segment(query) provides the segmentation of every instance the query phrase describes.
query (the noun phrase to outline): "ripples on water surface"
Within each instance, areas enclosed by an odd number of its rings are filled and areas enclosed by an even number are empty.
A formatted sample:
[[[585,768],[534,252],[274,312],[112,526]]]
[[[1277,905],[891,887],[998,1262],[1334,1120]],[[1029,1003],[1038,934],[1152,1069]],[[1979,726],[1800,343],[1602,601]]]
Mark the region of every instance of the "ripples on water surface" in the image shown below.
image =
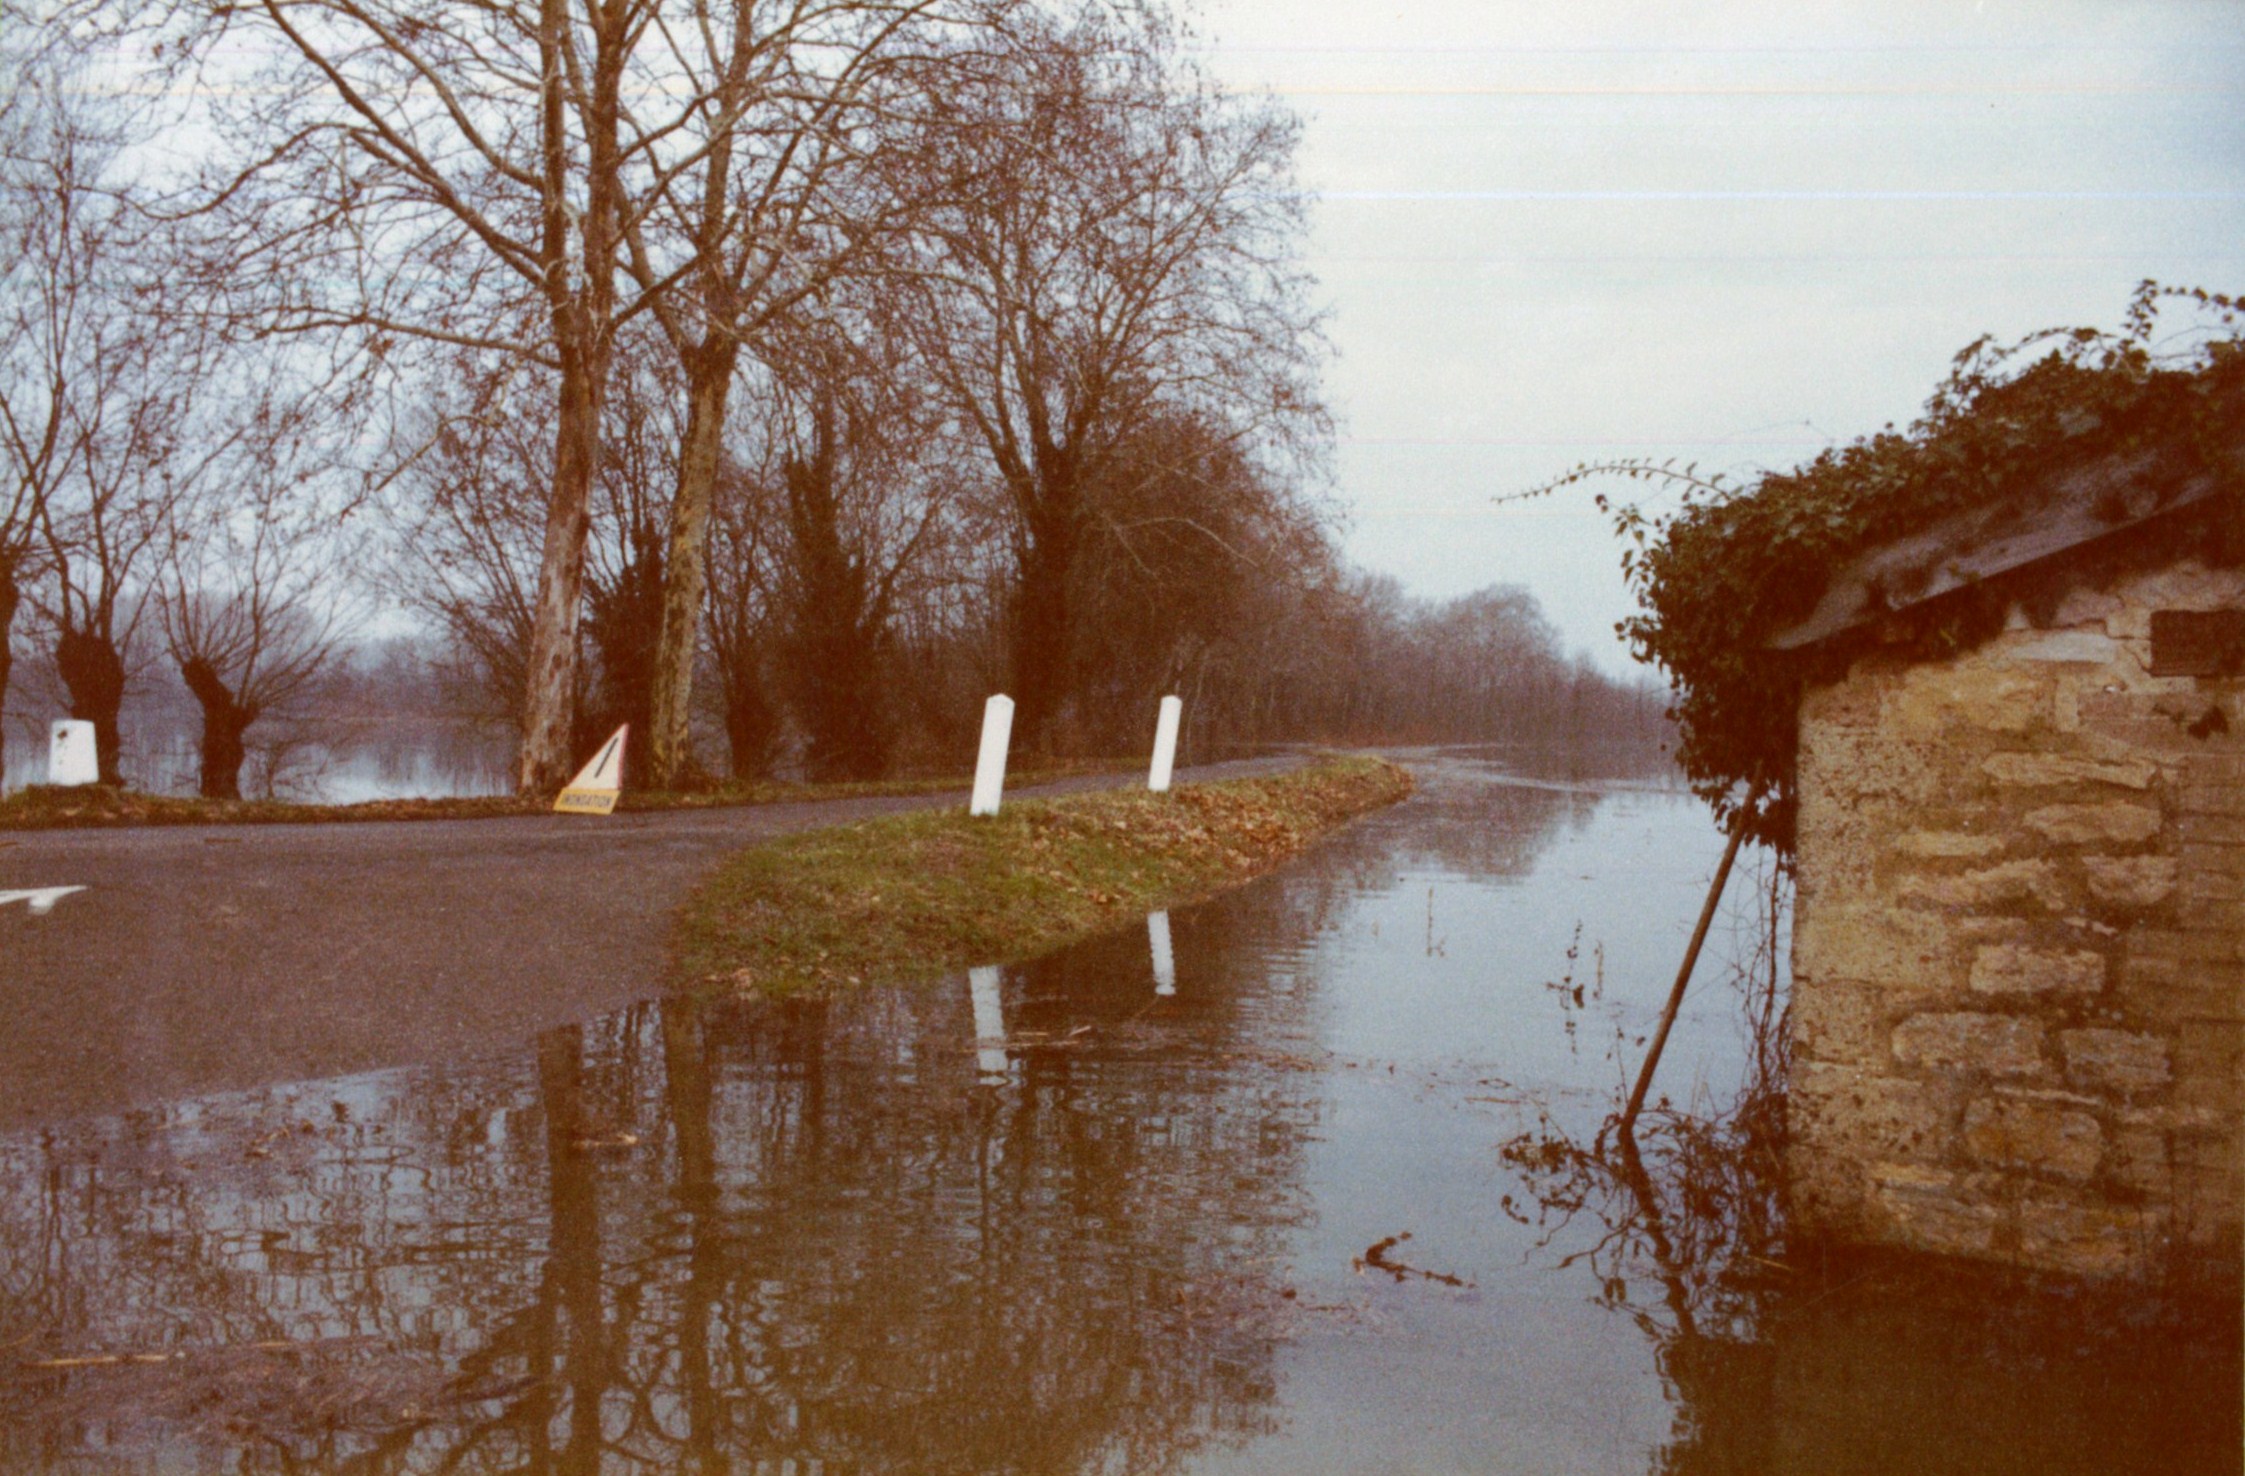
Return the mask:
[[[822,1002],[651,1004],[538,1039],[510,1056],[211,1097],[0,1138],[0,1467],[78,1470],[1224,1472],[2235,1471],[2240,1368],[2234,1323],[2209,1332],[2089,1315],[2081,1305],[1906,1294],[1859,1269],[1755,1261],[1773,1242],[1738,1243],[1723,1200],[1671,1193],[1652,1222],[1545,1160],[1499,1151],[1524,1131],[1587,1137],[1620,1079],[1611,1030],[1650,1019],[1720,846],[1700,807],[1673,794],[1511,782],[1457,759],[1422,766],[1420,792],[1275,878],[1165,920],[1171,969],[1143,926],[1023,968]],[[1671,1045],[1662,1088],[1706,1105],[1728,1099],[1745,1058],[1734,999],[1712,968]]]

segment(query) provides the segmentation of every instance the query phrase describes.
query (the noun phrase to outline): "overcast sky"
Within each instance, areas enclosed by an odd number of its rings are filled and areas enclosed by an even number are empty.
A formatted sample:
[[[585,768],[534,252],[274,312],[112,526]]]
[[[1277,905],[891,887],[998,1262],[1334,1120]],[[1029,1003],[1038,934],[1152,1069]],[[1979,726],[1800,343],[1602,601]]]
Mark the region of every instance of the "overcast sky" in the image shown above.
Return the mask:
[[[2114,326],[2140,278],[2245,291],[2245,2],[2133,4],[1945,0],[1927,4],[1313,3],[1309,0],[1204,0],[1196,25],[1227,85],[1275,91],[1307,119],[1300,171],[1320,197],[1310,249],[1340,355],[1326,382],[1344,427],[1337,469],[1354,559],[1438,597],[1505,580],[1531,587],[1572,645],[1617,668],[1628,664],[1610,629],[1628,607],[1613,540],[1583,490],[1505,508],[1491,501],[1590,458],[1672,455],[1731,470],[1793,465],[1828,444],[1914,416],[1960,347],[1986,330],[2009,337],[2056,323]]]

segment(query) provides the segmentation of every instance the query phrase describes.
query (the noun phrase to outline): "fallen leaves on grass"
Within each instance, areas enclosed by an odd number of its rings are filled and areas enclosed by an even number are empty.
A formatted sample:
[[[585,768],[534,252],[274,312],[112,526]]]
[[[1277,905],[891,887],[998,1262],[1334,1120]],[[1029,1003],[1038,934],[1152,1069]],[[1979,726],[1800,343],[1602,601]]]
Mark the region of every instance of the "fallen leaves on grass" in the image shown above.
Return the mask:
[[[976,819],[954,811],[895,816],[755,847],[729,861],[687,907],[678,938],[678,970],[688,983],[778,994],[906,980],[1033,956],[1151,910],[1182,904],[1244,881],[1289,860],[1338,824],[1408,794],[1409,776],[1381,760],[1347,757],[1267,778],[1183,787],[1168,795],[1110,792],[1010,805],[996,817]]]

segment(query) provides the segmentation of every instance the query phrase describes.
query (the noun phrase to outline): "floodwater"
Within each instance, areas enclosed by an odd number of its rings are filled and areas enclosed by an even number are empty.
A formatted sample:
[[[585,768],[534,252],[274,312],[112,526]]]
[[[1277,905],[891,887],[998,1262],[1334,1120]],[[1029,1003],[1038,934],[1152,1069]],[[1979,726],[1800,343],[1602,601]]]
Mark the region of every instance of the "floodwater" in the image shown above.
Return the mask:
[[[244,796],[333,804],[411,798],[481,796],[511,793],[513,740],[501,727],[464,721],[427,720],[354,723],[339,719],[322,725],[318,739],[303,737],[282,726],[254,727],[240,782]],[[199,785],[200,727],[155,721],[127,721],[121,731],[120,772],[128,786],[148,793],[192,795]],[[0,772],[0,793],[46,782],[48,751],[44,729],[34,734],[13,720],[3,739],[5,766]]]
[[[818,1002],[650,1003],[481,1059],[211,1097],[0,1137],[0,1469],[114,1471],[1350,1472],[2224,1472],[2240,1467],[2239,1342],[2235,1315],[1902,1273],[1788,1250],[1779,1191],[1756,1133],[1752,1034],[1720,954],[1748,954],[1759,924],[1725,925],[1668,1052],[1661,1089],[1694,1115],[1658,1119],[1635,1174],[1583,1157],[1667,985],[1720,844],[1701,807],[1673,793],[1522,779],[1456,756],[1419,764],[1420,792],[1261,883],[1024,966]]]

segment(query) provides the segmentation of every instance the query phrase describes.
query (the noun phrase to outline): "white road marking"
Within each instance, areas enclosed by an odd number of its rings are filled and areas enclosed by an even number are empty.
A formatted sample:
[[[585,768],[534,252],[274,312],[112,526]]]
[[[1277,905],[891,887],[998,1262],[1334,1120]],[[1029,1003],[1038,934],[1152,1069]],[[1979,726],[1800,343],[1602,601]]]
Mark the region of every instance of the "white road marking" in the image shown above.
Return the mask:
[[[51,912],[56,902],[62,897],[86,890],[84,886],[73,885],[39,889],[0,891],[0,906],[21,900],[26,902],[30,913],[34,915],[44,915]]]

